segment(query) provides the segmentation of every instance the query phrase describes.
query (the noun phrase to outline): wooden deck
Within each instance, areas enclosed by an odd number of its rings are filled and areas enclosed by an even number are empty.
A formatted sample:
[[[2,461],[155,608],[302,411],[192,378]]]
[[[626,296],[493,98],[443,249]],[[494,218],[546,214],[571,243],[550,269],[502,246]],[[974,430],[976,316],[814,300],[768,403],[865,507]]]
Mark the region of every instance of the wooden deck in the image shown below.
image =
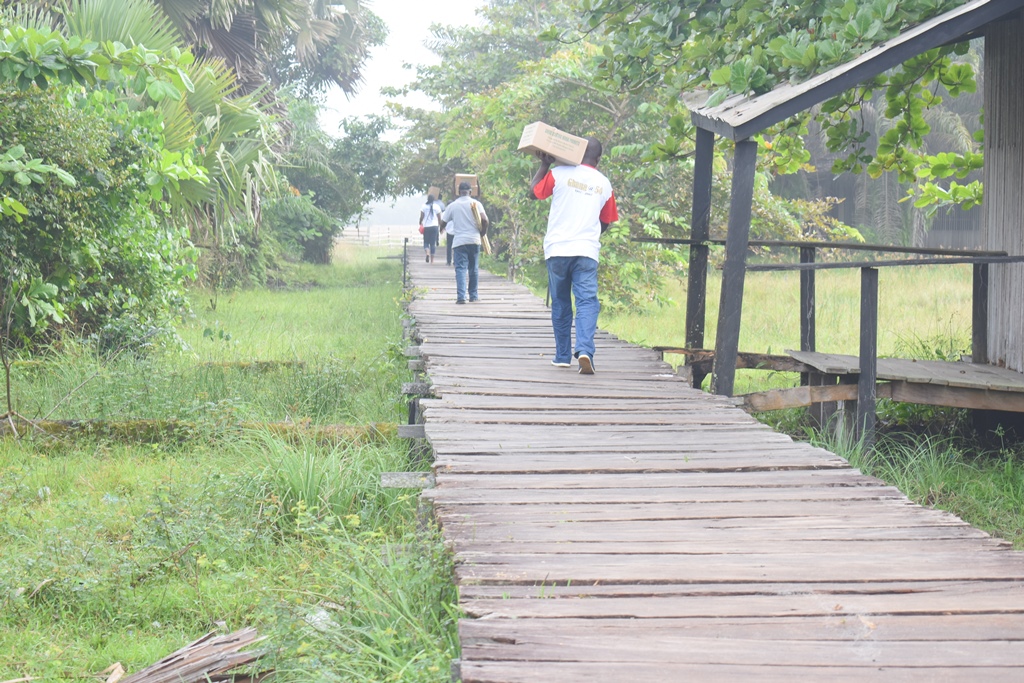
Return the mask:
[[[880,395],[900,401],[961,408],[1024,412],[1024,374],[1015,371],[986,364],[885,358],[877,360],[877,379],[882,382]],[[837,377],[858,375],[860,371],[857,356],[813,352],[787,351],[790,357],[816,369],[823,374]]]
[[[470,683],[669,681],[867,681],[1021,681],[1024,672],[1024,555],[947,513],[914,505],[897,490],[856,471],[836,455],[775,433],[726,400],[694,390],[654,353],[600,332],[593,377],[549,365],[553,346],[547,308],[525,289],[481,272],[481,302],[456,306],[452,268],[412,262],[410,275],[417,294],[411,305],[421,354],[436,398],[422,400],[425,430],[435,455],[436,488],[426,492],[455,555],[460,596],[461,680]]]

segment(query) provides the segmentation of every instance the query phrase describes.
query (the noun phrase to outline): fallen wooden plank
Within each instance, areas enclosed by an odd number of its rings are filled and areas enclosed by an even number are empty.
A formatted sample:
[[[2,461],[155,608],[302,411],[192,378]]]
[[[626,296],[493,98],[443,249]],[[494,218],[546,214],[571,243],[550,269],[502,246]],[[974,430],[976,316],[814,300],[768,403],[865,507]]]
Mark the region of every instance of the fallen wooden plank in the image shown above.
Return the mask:
[[[250,647],[264,640],[253,628],[247,628],[225,635],[217,635],[212,632],[176,651],[149,667],[122,679],[119,683],[199,683],[209,681],[211,677],[221,675],[256,662],[267,654],[263,650],[240,652],[244,648]]]
[[[380,476],[381,478],[381,487],[388,488],[427,489],[433,488],[436,484],[434,475],[426,472],[382,472]]]

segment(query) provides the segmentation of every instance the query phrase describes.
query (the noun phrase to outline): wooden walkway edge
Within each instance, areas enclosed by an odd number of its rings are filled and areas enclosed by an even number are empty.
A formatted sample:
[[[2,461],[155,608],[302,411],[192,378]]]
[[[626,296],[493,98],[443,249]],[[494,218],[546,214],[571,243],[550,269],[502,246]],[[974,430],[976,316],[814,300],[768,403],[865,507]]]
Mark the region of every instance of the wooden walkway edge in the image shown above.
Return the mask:
[[[651,350],[635,347],[603,332],[598,335],[593,377],[550,365],[553,348],[548,309],[525,288],[481,272],[480,302],[456,306],[453,270],[440,263],[409,265],[415,296],[409,308],[433,398],[419,401],[433,454],[436,488],[426,491],[443,532],[454,551],[460,596],[461,680],[467,683],[791,680],[850,681],[1024,681],[1024,555],[950,514],[913,504],[897,490],[862,474],[836,455],[778,434],[734,406],[734,401],[694,390]]]

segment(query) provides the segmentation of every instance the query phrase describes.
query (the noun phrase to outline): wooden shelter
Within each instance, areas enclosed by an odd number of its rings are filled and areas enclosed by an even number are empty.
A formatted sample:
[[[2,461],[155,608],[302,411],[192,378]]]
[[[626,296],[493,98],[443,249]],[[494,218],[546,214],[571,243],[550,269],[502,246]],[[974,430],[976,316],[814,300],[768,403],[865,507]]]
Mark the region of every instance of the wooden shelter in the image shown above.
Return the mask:
[[[692,121],[697,128],[690,261],[686,322],[687,348],[704,348],[704,324],[710,217],[713,149],[716,134],[735,141],[732,185],[711,389],[716,394],[732,395],[737,364],[743,293],[749,240],[757,145],[751,138],[773,125],[860,84],[930,49],[981,36],[985,36],[985,168],[984,233],[988,252],[975,254],[983,269],[976,270],[975,295],[986,303],[975,308],[973,337],[975,344],[972,360],[1024,372],[1024,269],[1020,256],[1024,252],[1024,91],[1019,85],[1020,74],[1024,72],[1024,15],[1024,0],[974,0],[912,28],[843,65],[798,84],[785,84],[757,97],[734,96],[715,107],[691,105]],[[802,264],[809,273],[814,264]]]

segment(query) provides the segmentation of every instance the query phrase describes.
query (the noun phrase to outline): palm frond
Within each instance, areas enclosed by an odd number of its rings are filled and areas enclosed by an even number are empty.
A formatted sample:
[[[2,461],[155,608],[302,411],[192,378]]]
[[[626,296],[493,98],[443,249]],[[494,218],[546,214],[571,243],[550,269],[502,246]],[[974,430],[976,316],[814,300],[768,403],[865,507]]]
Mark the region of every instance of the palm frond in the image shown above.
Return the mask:
[[[182,37],[168,18],[151,0],[68,0],[64,14],[65,22],[70,33],[98,41],[118,41],[128,45],[139,44],[150,49],[164,51],[176,46],[184,46]]]
[[[48,33],[60,27],[60,18],[52,13],[46,8],[41,6],[27,3],[19,3],[17,4],[0,6],[0,19],[28,28],[37,30],[43,33]]]

